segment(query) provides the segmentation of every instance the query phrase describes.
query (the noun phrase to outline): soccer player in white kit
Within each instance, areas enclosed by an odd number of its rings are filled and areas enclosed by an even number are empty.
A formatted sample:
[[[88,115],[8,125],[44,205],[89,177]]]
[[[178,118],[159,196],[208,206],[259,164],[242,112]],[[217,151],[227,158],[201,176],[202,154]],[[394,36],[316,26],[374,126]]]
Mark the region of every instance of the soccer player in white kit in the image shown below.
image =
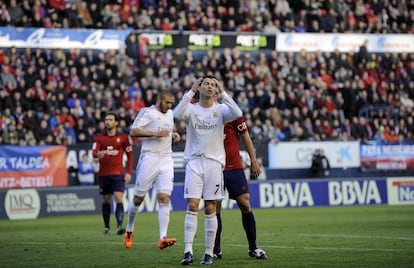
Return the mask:
[[[217,228],[216,210],[217,200],[222,200],[224,196],[223,169],[225,164],[224,135],[224,126],[226,122],[232,121],[242,116],[242,111],[234,101],[224,90],[223,85],[210,75],[203,78],[199,78],[193,85],[191,90],[185,94],[180,102],[174,110],[174,117],[180,120],[184,120],[187,125],[187,137],[184,154],[184,159],[186,162],[185,174],[184,197],[187,201],[187,210],[184,225],[184,241],[185,245],[184,256],[181,262],[182,265],[189,265],[193,263],[193,243],[197,228],[197,218],[200,199],[203,198],[205,207],[205,243],[206,249],[200,263],[203,264],[213,264],[213,252],[214,244]],[[192,104],[191,100],[198,91],[199,93],[199,102]],[[221,95],[222,103],[217,103],[217,93]]]
[[[174,173],[172,154],[172,142],[178,142],[180,139],[180,134],[173,132],[174,126],[173,112],[171,109],[175,99],[173,94],[168,91],[158,91],[157,103],[150,107],[142,108],[134,120],[129,133],[131,137],[141,137],[141,151],[139,160],[137,166],[137,170],[134,197],[130,204],[128,211],[128,223],[126,229],[124,240],[124,247],[131,248],[133,244],[133,234],[135,221],[140,205],[143,201],[148,190],[154,185],[156,186],[159,208],[158,215],[160,239],[158,245],[159,250],[177,243],[176,239],[167,237],[168,228],[170,216],[170,197],[173,189]]]

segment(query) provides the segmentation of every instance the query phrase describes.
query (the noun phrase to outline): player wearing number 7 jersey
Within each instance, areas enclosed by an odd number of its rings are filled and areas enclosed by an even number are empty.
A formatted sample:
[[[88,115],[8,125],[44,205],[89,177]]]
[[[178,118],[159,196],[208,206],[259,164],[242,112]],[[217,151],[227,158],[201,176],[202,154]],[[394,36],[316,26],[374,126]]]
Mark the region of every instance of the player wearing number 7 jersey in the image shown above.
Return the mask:
[[[185,246],[184,253],[184,257],[181,262],[182,265],[189,265],[193,263],[193,243],[197,228],[197,218],[200,199],[204,198],[205,210],[205,244],[206,248],[200,264],[213,264],[213,250],[217,227],[216,209],[217,201],[223,199],[223,170],[225,163],[225,154],[223,141],[224,135],[224,124],[242,116],[242,111],[229,95],[225,92],[223,86],[213,77],[207,76],[197,80],[193,85],[191,90],[184,95],[181,101],[174,110],[174,115],[177,119],[182,120],[187,124],[187,137],[184,154],[184,158],[186,162],[185,175],[184,196],[187,202],[187,210],[184,225],[184,242]],[[199,91],[199,102],[192,104],[191,101],[197,91]],[[216,93],[220,94],[224,103],[218,103]]]

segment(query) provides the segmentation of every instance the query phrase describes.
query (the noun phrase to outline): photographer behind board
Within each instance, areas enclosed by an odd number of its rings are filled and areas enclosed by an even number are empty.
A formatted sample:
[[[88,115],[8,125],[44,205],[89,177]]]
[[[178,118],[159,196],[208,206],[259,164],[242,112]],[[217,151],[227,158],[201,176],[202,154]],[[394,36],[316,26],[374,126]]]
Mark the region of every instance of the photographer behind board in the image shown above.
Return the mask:
[[[324,150],[320,148],[315,150],[313,155],[312,158],[312,164],[310,168],[311,177],[316,178],[327,177],[329,174],[330,170],[330,166],[328,158],[324,155]]]

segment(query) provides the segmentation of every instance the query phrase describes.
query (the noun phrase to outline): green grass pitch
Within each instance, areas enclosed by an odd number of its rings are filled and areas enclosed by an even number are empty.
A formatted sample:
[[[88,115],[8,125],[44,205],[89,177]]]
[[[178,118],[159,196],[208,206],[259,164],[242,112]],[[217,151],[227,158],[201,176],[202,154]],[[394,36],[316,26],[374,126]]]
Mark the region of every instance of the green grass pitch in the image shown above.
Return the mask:
[[[214,261],[213,267],[353,267],[414,267],[414,206],[359,206],[355,207],[325,207],[303,208],[255,209],[258,245],[268,253],[269,260],[258,260],[250,258],[247,253],[247,242],[242,226],[239,210],[226,210],[222,212],[223,224],[223,232],[222,241],[223,259]],[[139,214],[136,220],[134,246],[127,250],[123,246],[123,237],[113,234],[108,237],[102,236],[102,219],[100,215],[40,218],[36,220],[0,221],[0,267],[126,267],[181,267],[180,262],[183,252],[183,230],[184,212],[171,212],[169,235],[177,238],[177,244],[163,250],[157,249],[158,235],[157,213]],[[194,266],[203,266],[198,263],[204,251],[204,216],[200,211],[198,221],[198,229],[194,247]],[[112,214],[111,223],[115,228],[115,220]]]

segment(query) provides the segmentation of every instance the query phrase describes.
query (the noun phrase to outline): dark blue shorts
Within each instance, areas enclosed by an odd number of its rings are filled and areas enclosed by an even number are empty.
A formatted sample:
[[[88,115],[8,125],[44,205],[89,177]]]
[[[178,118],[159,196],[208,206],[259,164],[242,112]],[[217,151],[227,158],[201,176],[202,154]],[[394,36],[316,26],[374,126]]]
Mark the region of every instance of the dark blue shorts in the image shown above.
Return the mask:
[[[241,169],[237,169],[233,170],[223,171],[224,177],[224,184],[229,194],[229,198],[235,200],[240,195],[245,193],[249,193],[249,189],[247,180],[244,171]]]
[[[113,194],[115,192],[124,192],[125,188],[124,176],[122,175],[118,175],[114,176],[100,176],[98,177],[99,187],[99,191],[101,195]]]

